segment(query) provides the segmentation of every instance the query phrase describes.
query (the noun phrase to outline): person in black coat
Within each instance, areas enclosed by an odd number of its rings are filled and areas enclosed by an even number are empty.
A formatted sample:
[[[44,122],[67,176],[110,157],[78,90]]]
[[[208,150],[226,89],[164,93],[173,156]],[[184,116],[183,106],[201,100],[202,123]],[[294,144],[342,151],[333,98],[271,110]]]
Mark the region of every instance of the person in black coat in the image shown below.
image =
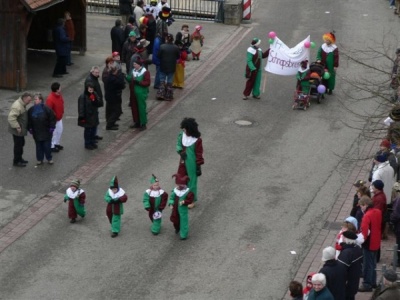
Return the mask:
[[[157,55],[160,61],[160,86],[157,92],[157,100],[163,100],[170,101],[173,99],[173,95],[172,84],[176,67],[176,62],[180,57],[180,49],[174,43],[174,38],[172,34],[167,34],[166,43],[161,45]]]
[[[56,118],[54,113],[52,109],[45,105],[43,98],[41,94],[34,94],[34,105],[28,111],[28,130],[33,136],[36,146],[36,151],[37,165],[42,165],[45,156],[49,164],[53,164],[52,156],[51,151],[51,145],[52,135],[56,125]]]
[[[346,273],[346,269],[343,264],[341,264],[335,259],[336,251],[333,247],[330,246],[323,249],[322,259],[325,263],[319,272],[325,275],[326,279],[326,286],[329,290],[333,296],[335,300],[345,300]]]
[[[125,41],[124,30],[121,24],[122,24],[121,20],[117,19],[115,22],[115,26],[111,29],[110,33],[112,44],[112,52],[116,52],[120,53],[122,52],[122,48]]]
[[[105,85],[106,114],[106,120],[107,124],[106,126],[106,130],[118,130],[118,126],[117,122],[122,113],[122,91],[125,87],[125,80],[124,75],[121,71],[116,62],[114,62],[110,67],[108,74],[104,83]]]
[[[64,74],[68,74],[66,67],[68,59],[71,49],[71,41],[66,32],[64,25],[65,21],[61,18],[57,20],[57,25],[53,32],[53,40],[56,54],[57,58],[56,64],[53,73],[53,77],[58,78],[62,77]]]
[[[128,22],[128,18],[133,14],[132,3],[133,5],[133,0],[119,0],[119,8],[122,21],[125,26]]]
[[[78,101],[78,126],[84,127],[84,139],[85,149],[92,150],[97,148],[95,137],[95,130],[99,123],[98,108],[101,104],[99,98],[97,94],[94,90],[94,86],[92,82],[88,82],[85,86],[85,90],[83,94],[80,95]]]
[[[343,243],[341,243],[342,249],[338,257],[338,262],[343,265],[346,269],[346,279],[345,298],[342,299],[350,300],[354,300],[356,295],[358,291],[359,283],[362,271],[363,252],[361,247],[356,244],[357,235],[353,232],[348,230],[348,231],[343,232]]]

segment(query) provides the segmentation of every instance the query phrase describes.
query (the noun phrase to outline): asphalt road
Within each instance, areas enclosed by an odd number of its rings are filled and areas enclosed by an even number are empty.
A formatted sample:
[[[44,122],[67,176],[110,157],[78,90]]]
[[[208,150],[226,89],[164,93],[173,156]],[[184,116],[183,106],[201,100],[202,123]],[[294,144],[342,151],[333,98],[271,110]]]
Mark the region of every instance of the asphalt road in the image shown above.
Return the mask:
[[[319,44],[322,33],[332,29],[336,31],[339,45],[357,48],[371,46],[376,42],[371,37],[380,35],[383,29],[377,26],[377,22],[384,22],[388,28],[399,24],[390,21],[387,7],[373,0],[324,2],[311,0],[298,1],[259,1],[253,13],[253,31],[239,43],[199,86],[160,121],[82,188],[88,192],[87,218],[73,225],[68,222],[65,205],[60,206],[26,234],[0,254],[0,299],[258,299],[282,299],[286,293],[288,284],[321,229],[341,187],[351,169],[351,162],[342,158],[357,152],[360,132],[345,125],[343,121],[352,124],[357,122],[353,114],[339,104],[341,89],[350,90],[349,85],[339,77],[336,93],[318,106],[314,101],[307,112],[290,110],[295,81],[293,77],[279,77],[267,73],[266,89],[261,100],[240,100],[243,87],[244,53],[252,36],[263,38],[262,47],[267,48],[267,33],[272,30],[291,47],[309,34]],[[180,241],[166,215],[163,221],[162,233],[156,237],[149,232],[150,224],[141,200],[151,174],[157,174],[167,192],[174,186],[171,176],[177,169],[178,157],[174,149],[180,121],[185,116],[196,117],[203,137],[205,163],[199,187],[199,205],[190,212],[190,235],[188,241]],[[116,174],[128,196],[121,235],[115,239],[110,238],[103,197],[111,177]],[[25,197],[31,188],[27,180],[25,185],[11,190],[3,186],[2,191],[15,200],[21,192]],[[360,68],[342,59],[338,77],[361,72]],[[59,174],[48,173],[43,179],[47,183],[57,181]],[[376,104],[372,101],[363,103],[362,110],[374,111]],[[238,120],[252,121],[252,126],[239,126],[234,123]],[[77,93],[72,86],[63,93]],[[360,105],[349,103],[350,108],[357,109]],[[76,138],[71,131],[66,139]],[[68,162],[79,167],[72,157]],[[39,183],[32,177],[32,186]]]

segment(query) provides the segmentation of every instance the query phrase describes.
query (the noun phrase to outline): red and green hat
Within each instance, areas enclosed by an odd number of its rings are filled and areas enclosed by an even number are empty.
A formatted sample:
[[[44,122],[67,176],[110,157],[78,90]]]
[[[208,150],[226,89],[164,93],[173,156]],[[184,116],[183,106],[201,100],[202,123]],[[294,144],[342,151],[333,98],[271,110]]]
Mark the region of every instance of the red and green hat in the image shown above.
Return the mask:
[[[118,190],[119,186],[118,180],[117,176],[115,176],[111,179],[110,183],[110,187],[111,189],[113,188],[117,188]]]

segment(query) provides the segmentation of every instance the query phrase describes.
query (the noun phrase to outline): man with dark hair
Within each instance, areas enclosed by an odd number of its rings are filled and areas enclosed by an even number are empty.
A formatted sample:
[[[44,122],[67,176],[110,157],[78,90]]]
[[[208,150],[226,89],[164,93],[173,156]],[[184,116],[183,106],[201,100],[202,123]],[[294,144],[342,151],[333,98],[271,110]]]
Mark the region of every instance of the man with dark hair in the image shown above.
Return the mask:
[[[53,40],[56,54],[57,58],[56,64],[53,73],[53,77],[57,78],[61,78],[63,74],[68,74],[66,67],[68,60],[68,56],[70,53],[71,43],[71,39],[67,35],[66,31],[64,27],[64,19],[61,18],[57,20],[57,25],[53,32]]]
[[[291,281],[289,285],[290,298],[291,296],[293,300],[303,300],[303,287],[301,283],[297,281]]]
[[[382,214],[380,210],[373,207],[373,202],[368,196],[364,196],[359,200],[359,204],[364,214],[361,224],[361,232],[365,241],[362,245],[363,251],[363,282],[357,291],[362,292],[371,292],[372,288],[376,286],[376,272],[377,254],[381,245],[381,234]]]
[[[121,17],[123,24],[123,25],[127,25],[129,16],[130,16],[134,13],[133,12],[132,8],[133,0],[119,0],[119,8]]]
[[[28,162],[22,158],[23,152],[23,148],[25,144],[25,137],[27,134],[28,119],[28,115],[26,107],[30,103],[32,99],[32,95],[29,93],[25,93],[13,103],[10,109],[8,116],[8,131],[13,135],[14,149],[14,153],[13,166],[20,167],[25,167]]]
[[[63,124],[62,119],[64,112],[64,101],[63,97],[61,93],[61,86],[59,82],[54,82],[51,86],[51,92],[48,96],[46,101],[46,105],[53,110],[56,117],[56,126],[53,135],[52,139],[51,148],[52,152],[58,152],[64,148],[64,147],[60,145],[60,142],[63,131]]]
[[[124,31],[121,24],[121,20],[117,19],[115,22],[115,26],[111,29],[110,33],[112,44],[112,52],[116,52],[121,53],[124,42],[125,42]]]

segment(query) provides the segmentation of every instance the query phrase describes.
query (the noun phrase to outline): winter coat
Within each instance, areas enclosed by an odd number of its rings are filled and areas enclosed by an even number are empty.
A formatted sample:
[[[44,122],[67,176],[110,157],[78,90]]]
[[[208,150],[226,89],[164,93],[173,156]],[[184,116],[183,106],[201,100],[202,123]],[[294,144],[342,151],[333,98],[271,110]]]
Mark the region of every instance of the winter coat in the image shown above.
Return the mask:
[[[155,37],[154,42],[153,48],[152,63],[156,65],[156,66],[160,66],[160,60],[157,54],[158,54],[159,51],[162,43],[162,41],[160,37]]]
[[[132,3],[133,5],[133,0],[119,0],[119,4],[120,14],[123,15],[131,15],[133,14]]]
[[[370,251],[376,251],[380,249],[381,239],[381,233],[382,215],[381,211],[375,208],[368,207],[362,219],[361,226],[361,233],[363,234],[365,241],[362,245],[362,247]]]
[[[106,101],[111,103],[116,102],[120,99],[122,95],[122,91],[125,87],[125,83],[124,74],[119,71],[115,74],[109,71],[107,78],[105,82],[105,97]]]
[[[378,298],[377,296],[376,300],[395,300],[400,299],[400,293],[399,286],[393,285],[385,288],[380,292]]]
[[[310,300],[335,300],[332,294],[326,286],[323,289],[318,292],[317,292],[313,289],[312,288],[307,299]]]
[[[390,216],[390,222],[394,224],[395,229],[395,233],[398,234],[400,233],[400,197],[398,197],[394,200],[393,207],[393,211]]]
[[[61,25],[56,27],[53,31],[53,38],[55,50],[57,56],[68,56],[70,52],[71,44],[71,40],[70,39],[67,35],[66,31],[63,25]]]
[[[395,181],[393,168],[391,167],[388,161],[384,162],[377,165],[375,170],[373,173],[372,178],[372,182],[376,181],[374,180],[379,180],[383,181],[384,185],[384,189],[383,190],[386,196],[386,200],[388,204],[391,202],[392,189]]]
[[[135,52],[136,42],[133,42],[129,39],[127,39],[124,43],[123,45],[121,57],[121,61],[125,63],[128,71],[130,70],[132,66],[130,66],[130,60],[132,56]]]
[[[346,269],[346,277],[347,281],[346,286],[346,296],[350,298],[355,295],[358,291],[359,283],[362,271],[362,267],[363,255],[362,249],[358,245],[352,244],[348,244],[342,243],[341,245],[342,249],[338,257],[338,262],[344,265]]]
[[[51,92],[48,96],[45,103],[48,107],[52,109],[55,114],[56,120],[58,121],[62,119],[64,112],[64,100],[61,94],[58,94],[54,92]]]
[[[111,29],[110,33],[112,44],[112,52],[117,52],[121,54],[123,45],[125,41],[124,31],[121,26],[115,26]]]
[[[333,296],[335,300],[345,299],[345,290],[344,288],[346,284],[346,270],[345,266],[334,259],[326,261],[322,268],[320,269],[319,273],[323,273],[326,277],[326,286],[329,290]]]
[[[28,111],[28,129],[32,131],[33,137],[35,141],[48,141],[52,139],[52,130],[54,130],[56,125],[56,121],[54,112],[50,108],[44,104],[39,104],[31,107]],[[35,108],[38,106],[42,106],[42,112],[38,114],[35,113]]]
[[[79,96],[78,103],[78,126],[86,128],[93,128],[99,125],[98,108],[100,104],[98,96],[96,93],[90,94],[86,91]]]
[[[376,191],[374,194],[373,198],[372,196],[373,206],[373,207],[378,209],[382,212],[382,216],[386,211],[387,209],[386,198],[385,193],[384,195],[383,191]]]
[[[70,40],[70,41],[74,41],[75,37],[75,29],[74,24],[72,19],[67,19],[69,20],[65,20],[65,28],[67,35]]]
[[[8,132],[16,136],[26,136],[27,134],[28,116],[27,112],[26,105],[21,98],[18,98],[12,105],[10,109],[10,111],[8,115]],[[19,127],[21,128],[21,132],[19,134],[17,130],[18,126]]]
[[[92,73],[89,73],[89,74],[85,81],[84,85],[86,86],[86,84],[90,82],[93,84],[94,90],[97,94],[100,106],[98,107],[102,107],[104,104],[103,99],[103,95],[100,83],[99,82],[99,78],[94,76]]]
[[[176,62],[180,57],[180,52],[179,48],[175,45],[173,44],[167,43],[161,45],[157,55],[160,60],[160,71],[164,73],[174,73],[176,69]]]

